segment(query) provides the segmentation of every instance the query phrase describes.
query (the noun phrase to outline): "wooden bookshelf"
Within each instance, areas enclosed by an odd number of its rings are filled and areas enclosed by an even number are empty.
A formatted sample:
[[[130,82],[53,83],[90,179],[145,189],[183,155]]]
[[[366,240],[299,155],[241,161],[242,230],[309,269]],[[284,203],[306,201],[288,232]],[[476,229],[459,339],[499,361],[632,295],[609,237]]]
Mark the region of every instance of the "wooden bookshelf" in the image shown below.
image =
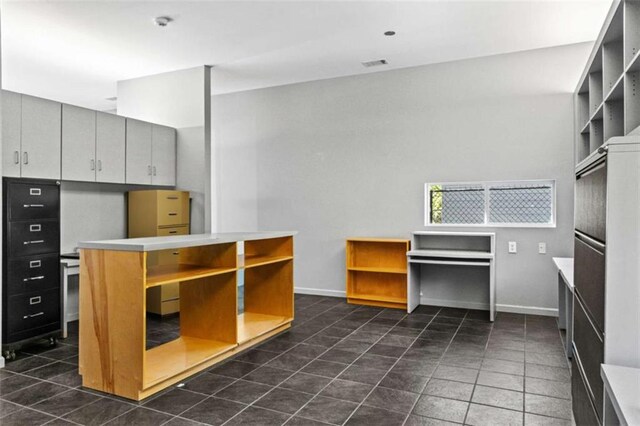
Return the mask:
[[[79,370],[85,387],[135,400],[144,399],[276,334],[289,328],[294,316],[293,303],[293,236],[268,238],[263,234],[248,234],[245,244],[246,259],[239,267],[245,266],[245,313],[238,315],[237,277],[238,266],[237,243],[228,239],[243,240],[242,235],[217,234],[220,241],[212,243],[212,236],[203,236],[203,245],[193,245],[193,239],[184,239],[185,247],[179,247],[179,262],[175,264],[149,264],[148,257],[154,250],[135,251],[126,246],[128,241],[134,246],[135,240],[115,240],[124,249],[82,248],[81,267],[80,315],[84,318],[80,325],[80,351]],[[180,337],[146,351],[146,288],[173,285],[179,284],[180,306]],[[158,245],[164,249],[167,240],[159,237]]]
[[[410,241],[406,239],[382,238],[349,238],[346,243],[346,287],[347,299],[349,303],[402,309],[407,309],[407,265],[406,254],[410,249]]]

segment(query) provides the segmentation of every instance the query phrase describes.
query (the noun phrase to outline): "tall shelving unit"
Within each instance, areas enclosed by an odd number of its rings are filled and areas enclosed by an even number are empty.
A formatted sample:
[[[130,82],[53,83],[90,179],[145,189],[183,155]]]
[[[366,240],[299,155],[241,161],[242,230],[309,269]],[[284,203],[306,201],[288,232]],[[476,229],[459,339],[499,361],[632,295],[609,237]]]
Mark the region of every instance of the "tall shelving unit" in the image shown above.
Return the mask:
[[[575,164],[580,163],[612,137],[640,134],[640,2],[628,0],[623,1],[617,0],[613,4],[602,31],[576,89],[575,100],[575,123],[576,135]]]
[[[406,254],[410,249],[410,241],[406,239],[380,238],[349,238],[346,243],[346,287],[347,299],[349,303],[402,309],[407,309],[407,294],[406,290],[407,276],[407,269]]]

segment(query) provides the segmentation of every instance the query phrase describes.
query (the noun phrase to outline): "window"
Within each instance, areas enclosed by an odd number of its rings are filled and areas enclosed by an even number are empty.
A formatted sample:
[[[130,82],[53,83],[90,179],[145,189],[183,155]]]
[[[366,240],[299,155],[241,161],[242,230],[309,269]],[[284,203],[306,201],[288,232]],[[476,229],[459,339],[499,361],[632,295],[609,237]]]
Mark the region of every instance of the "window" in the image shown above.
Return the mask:
[[[437,183],[425,184],[425,225],[431,225],[498,226],[545,227],[555,227],[555,181],[515,181],[511,182]]]

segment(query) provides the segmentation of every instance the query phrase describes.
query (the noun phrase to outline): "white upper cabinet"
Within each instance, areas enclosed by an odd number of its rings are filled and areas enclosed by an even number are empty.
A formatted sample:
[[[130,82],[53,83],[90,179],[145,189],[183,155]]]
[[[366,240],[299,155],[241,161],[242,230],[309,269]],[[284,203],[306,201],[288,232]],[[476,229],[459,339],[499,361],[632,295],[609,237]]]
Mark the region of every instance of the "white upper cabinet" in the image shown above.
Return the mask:
[[[96,178],[97,182],[116,183],[125,183],[126,121],[124,117],[102,112],[97,112],[96,135],[96,157],[97,161],[96,166],[97,171]]]
[[[152,182],[155,185],[170,186],[176,186],[176,133],[175,129],[168,127],[153,124],[152,129]]]
[[[64,104],[62,108],[62,179],[74,181],[95,181],[96,179],[96,111]]]
[[[18,93],[2,91],[2,109],[2,175],[10,177],[19,177],[21,172],[21,135],[22,95]]]
[[[21,170],[21,177],[49,179],[60,179],[61,175],[61,103],[26,95],[22,95],[21,134],[22,161]]]
[[[126,119],[126,183],[131,184],[145,184],[147,185],[152,183],[152,166],[151,162],[152,156],[152,124],[133,119]]]

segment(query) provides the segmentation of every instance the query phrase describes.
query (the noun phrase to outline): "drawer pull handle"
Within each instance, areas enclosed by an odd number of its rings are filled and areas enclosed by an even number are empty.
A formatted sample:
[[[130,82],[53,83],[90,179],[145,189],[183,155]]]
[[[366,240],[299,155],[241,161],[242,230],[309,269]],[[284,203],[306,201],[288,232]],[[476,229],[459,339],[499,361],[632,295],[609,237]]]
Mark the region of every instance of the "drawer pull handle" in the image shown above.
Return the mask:
[[[177,212],[169,212],[168,215],[171,216],[177,216]]]
[[[29,267],[32,268],[37,268],[41,267],[41,260],[34,260],[29,262]]]
[[[33,224],[29,226],[30,233],[31,232],[40,232],[41,230],[41,224]]]
[[[23,207],[26,208],[42,208],[45,206],[42,204],[24,204]]]
[[[177,231],[173,230],[175,231],[169,231],[170,234],[177,234]]]
[[[24,277],[23,282],[27,282],[32,281],[41,280],[45,278],[45,276],[41,275],[42,276],[37,276],[25,278]]]
[[[172,252],[172,255],[179,255],[179,252]]]
[[[41,195],[41,188],[30,188],[29,193],[30,195],[39,196]]]
[[[179,197],[175,196],[167,196],[167,199],[170,200],[178,200]]]
[[[29,299],[30,306],[31,305],[33,305],[41,303],[41,296],[37,296]]]
[[[30,241],[24,241],[23,243],[24,245],[35,244],[39,244],[44,243],[44,240],[34,240]]]
[[[45,314],[44,313],[43,311],[30,315],[27,315],[23,316],[23,319],[27,319],[37,317]]]

